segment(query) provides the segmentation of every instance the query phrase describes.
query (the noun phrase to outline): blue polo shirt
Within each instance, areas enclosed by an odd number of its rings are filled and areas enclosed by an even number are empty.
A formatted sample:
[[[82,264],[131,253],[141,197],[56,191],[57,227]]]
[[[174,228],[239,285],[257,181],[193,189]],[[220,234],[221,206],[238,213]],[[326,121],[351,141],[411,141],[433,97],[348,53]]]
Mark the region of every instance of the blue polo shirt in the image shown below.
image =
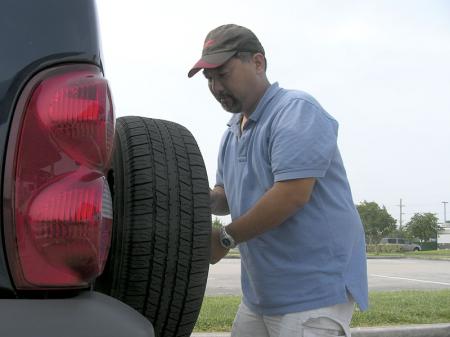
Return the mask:
[[[219,153],[216,184],[224,187],[232,219],[236,219],[248,211],[275,182],[293,179],[312,177],[317,179],[309,202],[278,227],[239,245],[241,256],[241,279],[244,303],[255,312],[266,315],[277,315],[314,309],[347,302],[349,293],[363,311],[368,307],[368,293],[364,230],[352,199],[351,192],[337,144],[338,122],[326,112],[314,98],[304,92],[281,89],[276,82],[267,90],[249,119],[242,133],[240,131],[240,114],[234,115],[223,137]]]

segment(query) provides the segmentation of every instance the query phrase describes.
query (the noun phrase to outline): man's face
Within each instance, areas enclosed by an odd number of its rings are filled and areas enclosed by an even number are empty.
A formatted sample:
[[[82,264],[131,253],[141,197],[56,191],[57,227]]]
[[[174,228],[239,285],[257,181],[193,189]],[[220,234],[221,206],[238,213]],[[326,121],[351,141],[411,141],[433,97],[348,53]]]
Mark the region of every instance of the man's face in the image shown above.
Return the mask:
[[[225,110],[232,113],[251,112],[246,110],[251,106],[252,93],[252,89],[256,80],[256,75],[253,69],[251,61],[247,62],[244,62],[234,56],[230,60],[220,67],[215,69],[206,69],[203,71],[204,75],[208,81],[208,85],[211,92],[224,109]]]

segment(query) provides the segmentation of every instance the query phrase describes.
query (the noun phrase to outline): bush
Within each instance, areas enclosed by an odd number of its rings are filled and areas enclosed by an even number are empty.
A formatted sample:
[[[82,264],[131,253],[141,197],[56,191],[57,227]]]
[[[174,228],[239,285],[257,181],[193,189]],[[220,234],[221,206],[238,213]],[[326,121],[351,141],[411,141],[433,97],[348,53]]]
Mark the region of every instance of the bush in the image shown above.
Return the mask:
[[[437,250],[438,246],[437,242],[416,242],[421,246],[421,250],[426,251],[433,250]]]
[[[369,253],[373,253],[377,254],[384,253],[398,253],[402,252],[401,245],[395,244],[367,244],[366,247],[366,252]]]

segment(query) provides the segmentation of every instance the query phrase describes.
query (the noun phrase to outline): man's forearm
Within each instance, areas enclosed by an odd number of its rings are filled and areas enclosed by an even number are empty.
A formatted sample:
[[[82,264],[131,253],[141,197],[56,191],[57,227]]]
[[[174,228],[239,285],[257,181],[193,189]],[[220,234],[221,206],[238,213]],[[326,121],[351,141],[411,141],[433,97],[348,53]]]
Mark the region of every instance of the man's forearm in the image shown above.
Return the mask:
[[[313,178],[300,179],[275,183],[273,187],[265,193],[257,203],[246,213],[227,226],[227,231],[235,240],[238,243],[249,240],[273,228],[277,227],[306,204],[309,200],[315,181],[314,177]]]

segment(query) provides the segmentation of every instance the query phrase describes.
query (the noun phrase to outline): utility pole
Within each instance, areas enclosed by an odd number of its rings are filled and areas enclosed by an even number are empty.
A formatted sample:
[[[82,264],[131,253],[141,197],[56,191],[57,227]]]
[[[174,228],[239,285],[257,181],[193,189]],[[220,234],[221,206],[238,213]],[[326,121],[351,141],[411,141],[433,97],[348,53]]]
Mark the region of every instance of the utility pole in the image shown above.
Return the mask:
[[[442,201],[442,203],[444,207],[444,226],[446,226],[446,204],[449,202],[445,201]]]
[[[399,230],[402,230],[403,222],[402,217],[405,213],[404,214],[403,209],[406,205],[405,206],[402,202],[402,199],[400,199],[400,204],[396,206],[399,206],[400,207],[400,211],[399,226]]]

